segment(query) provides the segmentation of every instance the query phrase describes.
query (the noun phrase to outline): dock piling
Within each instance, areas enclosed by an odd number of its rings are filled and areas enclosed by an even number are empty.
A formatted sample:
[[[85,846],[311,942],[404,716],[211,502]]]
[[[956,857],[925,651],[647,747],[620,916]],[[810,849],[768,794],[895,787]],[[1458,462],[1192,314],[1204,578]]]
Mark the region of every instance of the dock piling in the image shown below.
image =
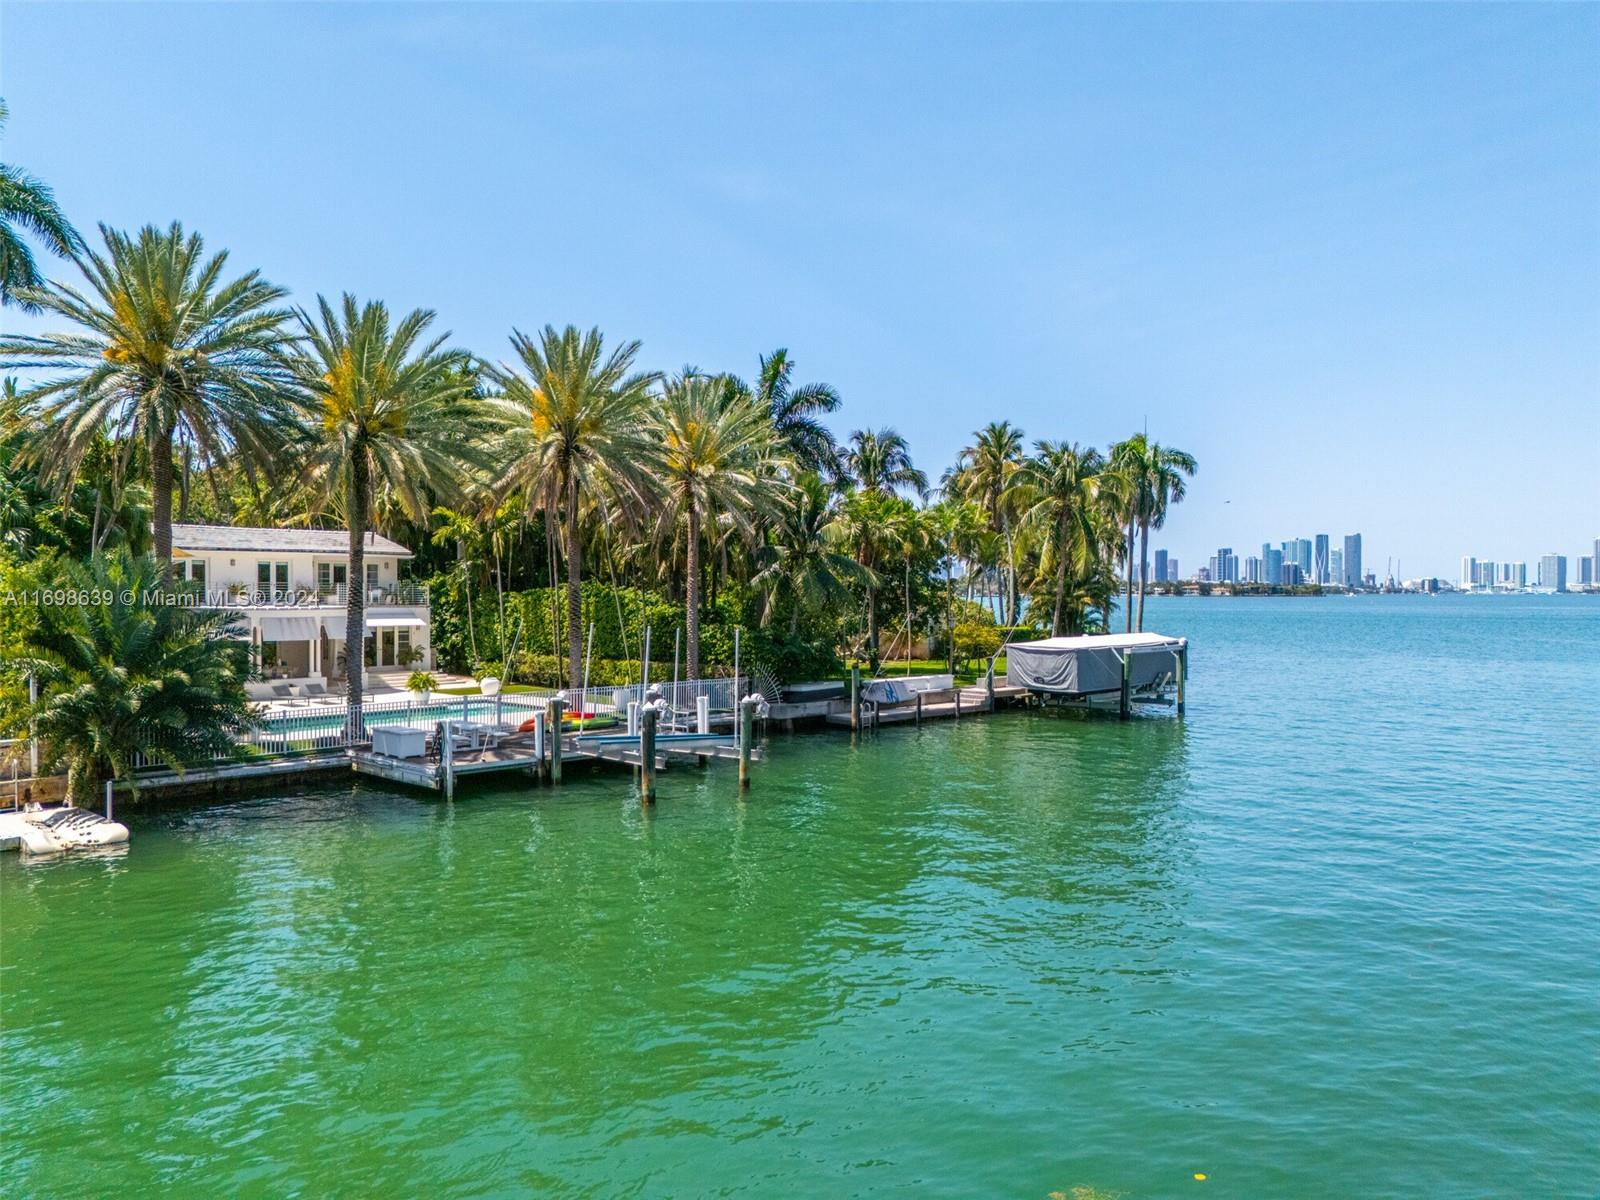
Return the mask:
[[[549,719],[551,730],[550,739],[550,780],[552,784],[560,784],[562,779],[562,720],[564,705],[560,699],[552,699],[548,706]]]
[[[1178,651],[1177,659],[1176,680],[1176,712],[1181,716],[1185,711],[1185,690],[1187,671],[1187,644],[1186,639]]]
[[[1124,650],[1120,656],[1121,662],[1121,673],[1119,707],[1119,716],[1123,719],[1128,719],[1130,715],[1130,685],[1131,663],[1132,654],[1130,650]]]
[[[850,683],[850,727],[853,732],[859,732],[861,724],[860,697],[860,670],[859,665],[852,665]]]
[[[454,786],[453,737],[451,729],[451,722],[447,719],[440,726],[440,766],[441,780],[446,801],[453,801]]]
[[[915,699],[916,703],[916,713],[915,722],[917,726],[921,725],[923,706],[923,696],[921,692],[918,692]]]
[[[640,714],[639,735],[641,803],[645,805],[653,805],[656,798],[656,733],[658,712],[653,705],[645,708]]]
[[[750,769],[753,738],[753,724],[755,701],[751,698],[744,698],[739,705],[739,785],[741,790],[747,790],[750,785]]]

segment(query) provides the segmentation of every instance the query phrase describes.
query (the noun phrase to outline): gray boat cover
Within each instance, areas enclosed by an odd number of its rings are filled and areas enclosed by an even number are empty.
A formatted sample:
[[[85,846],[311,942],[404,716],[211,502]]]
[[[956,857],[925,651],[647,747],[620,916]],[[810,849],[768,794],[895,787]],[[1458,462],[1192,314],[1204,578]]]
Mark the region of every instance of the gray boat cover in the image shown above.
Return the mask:
[[[1175,673],[1175,653],[1186,645],[1186,640],[1148,632],[1142,633],[1049,638],[1038,641],[1012,644],[1006,648],[1007,682],[1040,693],[1060,695],[1084,695],[1121,691],[1122,655],[1130,654],[1130,687],[1135,691],[1155,684],[1165,675]]]

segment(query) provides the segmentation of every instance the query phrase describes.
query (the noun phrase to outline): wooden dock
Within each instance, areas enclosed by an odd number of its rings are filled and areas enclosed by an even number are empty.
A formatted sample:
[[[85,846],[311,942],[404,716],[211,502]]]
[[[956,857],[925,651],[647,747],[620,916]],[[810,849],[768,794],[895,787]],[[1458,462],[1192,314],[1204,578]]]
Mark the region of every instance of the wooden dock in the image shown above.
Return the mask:
[[[400,757],[363,750],[350,752],[350,765],[358,773],[429,790],[447,790],[447,770],[457,779],[465,776],[518,771],[541,778],[550,772],[551,758],[548,753],[542,755],[532,735],[504,736],[494,745],[472,750],[455,750],[447,764],[442,758]],[[638,769],[644,762],[639,735],[621,734],[571,734],[561,737],[560,759],[563,764],[588,761],[613,764]],[[736,741],[725,734],[668,733],[655,735],[654,769],[665,770],[671,760],[739,759],[740,751]],[[751,758],[759,759],[762,752],[752,747]]]

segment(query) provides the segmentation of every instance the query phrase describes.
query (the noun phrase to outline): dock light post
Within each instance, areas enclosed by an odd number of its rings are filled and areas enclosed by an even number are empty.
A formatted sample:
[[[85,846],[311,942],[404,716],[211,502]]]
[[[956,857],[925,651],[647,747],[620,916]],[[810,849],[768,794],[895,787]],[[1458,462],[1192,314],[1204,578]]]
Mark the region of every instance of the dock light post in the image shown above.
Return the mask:
[[[753,721],[756,702],[754,698],[748,697],[740,701],[739,724],[739,784],[741,790],[747,790],[750,785],[750,770],[753,736]]]
[[[654,706],[648,706],[640,715],[640,728],[639,735],[641,803],[645,805],[653,805],[656,798],[656,764],[655,759],[656,733],[658,713]]]
[[[859,665],[852,665],[851,669],[850,690],[850,727],[853,732],[860,732],[860,670]]]
[[[550,701],[548,709],[551,730],[550,737],[550,779],[553,784],[560,784],[562,777],[562,719],[564,707],[563,701],[557,698]]]

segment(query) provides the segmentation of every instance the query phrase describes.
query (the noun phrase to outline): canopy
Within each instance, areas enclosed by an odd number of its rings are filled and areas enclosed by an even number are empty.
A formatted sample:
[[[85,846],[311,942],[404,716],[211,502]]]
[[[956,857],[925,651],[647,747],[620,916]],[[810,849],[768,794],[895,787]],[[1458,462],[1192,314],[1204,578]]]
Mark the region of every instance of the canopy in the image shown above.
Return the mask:
[[[1006,648],[1008,682],[1038,693],[1075,696],[1121,691],[1123,656],[1129,657],[1130,689],[1137,690],[1153,685],[1175,668],[1175,655],[1186,646],[1186,640],[1151,632],[1050,638],[1032,642],[1012,644]]]
[[[366,626],[372,628],[424,627],[427,623],[417,616],[369,615],[366,618]]]
[[[283,641],[310,641],[318,637],[318,619],[313,616],[279,615],[267,615],[259,617],[259,627],[262,640],[274,642]]]

